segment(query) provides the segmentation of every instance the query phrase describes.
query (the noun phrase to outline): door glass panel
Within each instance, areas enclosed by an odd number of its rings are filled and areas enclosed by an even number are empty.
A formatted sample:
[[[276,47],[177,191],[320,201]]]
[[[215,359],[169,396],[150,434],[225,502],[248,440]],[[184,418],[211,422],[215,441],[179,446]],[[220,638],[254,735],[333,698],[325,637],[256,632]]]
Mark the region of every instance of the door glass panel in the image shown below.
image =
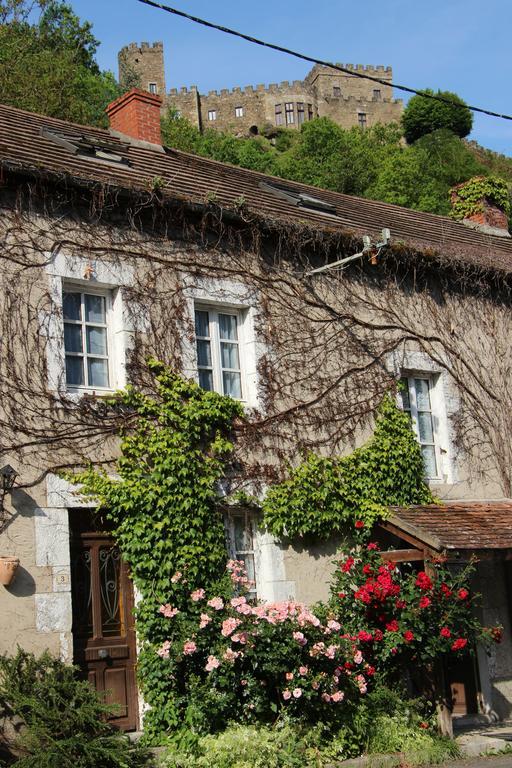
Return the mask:
[[[63,313],[64,319],[81,321],[81,293],[63,293]]]
[[[119,548],[106,546],[99,549],[100,587],[102,636],[107,637],[124,635],[125,631],[123,620],[123,607],[121,603],[121,560]]]
[[[85,319],[87,323],[95,323],[106,324],[105,300],[104,296],[89,295],[85,294]]]
[[[73,552],[71,567],[72,567],[72,589],[73,611],[73,631],[78,637],[85,638],[93,637],[92,600],[91,569],[91,554],[89,549]]]

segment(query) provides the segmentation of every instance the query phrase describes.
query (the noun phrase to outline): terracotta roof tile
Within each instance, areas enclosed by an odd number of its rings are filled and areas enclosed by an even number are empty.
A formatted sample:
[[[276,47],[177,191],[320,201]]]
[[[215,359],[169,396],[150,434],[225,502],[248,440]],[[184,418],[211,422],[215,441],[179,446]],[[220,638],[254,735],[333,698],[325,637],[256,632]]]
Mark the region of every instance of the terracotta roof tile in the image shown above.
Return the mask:
[[[487,502],[452,502],[440,505],[413,506],[409,508],[394,508],[390,523],[438,550],[447,549],[469,550],[512,549],[512,501],[491,501]]]
[[[390,228],[393,242],[401,242],[418,251],[436,253],[440,259],[450,257],[481,269],[512,273],[512,239],[490,236],[471,229],[446,217],[415,211],[384,203],[328,191],[281,179],[171,149],[160,152],[126,142],[104,130],[82,126],[0,105],[0,164],[8,170],[69,176],[83,183],[100,182],[128,189],[147,190],[155,176],[164,179],[163,195],[202,204],[213,195],[220,206],[236,209],[237,201],[243,198],[249,210],[269,219],[308,224],[319,229],[377,236],[383,227]],[[41,134],[43,130],[59,132],[72,139],[83,135],[110,142],[130,165],[109,163],[90,157],[79,156]],[[335,208],[336,215],[330,215],[294,204],[273,194],[262,182],[280,185],[324,200]]]

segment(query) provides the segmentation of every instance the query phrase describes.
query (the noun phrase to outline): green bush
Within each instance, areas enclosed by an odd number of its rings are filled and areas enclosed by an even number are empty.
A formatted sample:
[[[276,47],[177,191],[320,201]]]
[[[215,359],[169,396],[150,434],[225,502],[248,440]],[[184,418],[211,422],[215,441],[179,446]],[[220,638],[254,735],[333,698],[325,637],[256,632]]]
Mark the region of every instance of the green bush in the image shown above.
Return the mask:
[[[5,727],[0,742],[0,753],[5,765],[13,765],[17,768],[106,768],[133,768],[147,764],[146,754],[108,724],[107,717],[112,711],[112,707],[104,704],[88,682],[77,680],[75,669],[45,653],[39,658],[18,648],[15,657],[0,656],[0,710],[5,726],[8,722],[16,727]]]
[[[423,136],[439,129],[447,129],[462,138],[470,133],[473,122],[473,114],[462,99],[454,93],[447,91],[438,91],[434,94],[432,89],[424,89],[427,96],[415,95],[409,101],[403,113],[402,120],[405,137],[408,143],[412,143]],[[446,99],[447,102],[440,101],[427,97],[434,95]],[[461,106],[454,106],[447,101],[454,102]]]

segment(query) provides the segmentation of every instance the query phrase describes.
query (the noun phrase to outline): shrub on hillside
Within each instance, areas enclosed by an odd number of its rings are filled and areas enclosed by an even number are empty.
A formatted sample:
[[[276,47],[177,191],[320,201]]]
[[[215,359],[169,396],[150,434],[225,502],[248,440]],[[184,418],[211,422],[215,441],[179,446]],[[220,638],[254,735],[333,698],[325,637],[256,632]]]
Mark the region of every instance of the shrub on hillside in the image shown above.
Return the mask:
[[[402,116],[402,121],[405,137],[408,143],[412,143],[423,136],[439,129],[447,129],[463,139],[471,132],[473,121],[472,113],[465,103],[458,95],[448,91],[437,91],[435,95],[447,100],[446,102],[428,98],[428,95],[434,95],[434,91],[430,89],[424,89],[427,96],[415,95],[409,101]],[[460,106],[452,105],[449,101],[454,102]]]

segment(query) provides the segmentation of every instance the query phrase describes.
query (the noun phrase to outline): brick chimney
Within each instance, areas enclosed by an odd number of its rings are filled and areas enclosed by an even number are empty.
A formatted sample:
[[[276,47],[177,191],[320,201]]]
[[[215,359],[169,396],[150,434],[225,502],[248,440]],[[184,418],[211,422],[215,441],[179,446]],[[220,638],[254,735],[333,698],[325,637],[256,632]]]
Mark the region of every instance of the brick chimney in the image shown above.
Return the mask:
[[[161,146],[162,142],[160,126],[160,111],[162,103],[161,97],[137,88],[133,88],[107,106],[106,111],[109,118],[111,128],[115,131],[138,140]]]
[[[508,214],[493,198],[492,191],[492,185],[496,180],[481,176],[473,178],[454,187],[450,191],[451,202],[453,211],[453,216],[467,226],[490,235],[505,237],[511,237],[508,228]],[[468,206],[468,198],[465,193],[476,182],[480,182],[483,188],[481,197],[477,200],[471,199],[472,206]],[[487,195],[484,190],[487,182],[489,186]],[[507,184],[503,182],[505,189]],[[473,211],[467,209],[473,207]],[[499,184],[502,180],[497,180]]]

